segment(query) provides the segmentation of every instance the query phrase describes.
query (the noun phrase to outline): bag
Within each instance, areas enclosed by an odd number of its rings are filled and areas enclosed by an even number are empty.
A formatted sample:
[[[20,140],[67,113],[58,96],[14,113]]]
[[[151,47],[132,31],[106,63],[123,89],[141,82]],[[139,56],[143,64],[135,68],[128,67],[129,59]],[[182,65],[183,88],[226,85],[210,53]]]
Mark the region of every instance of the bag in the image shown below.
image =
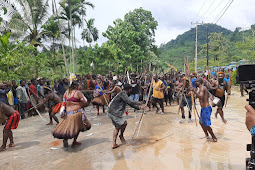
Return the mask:
[[[15,105],[14,104],[14,100],[13,91],[12,93],[11,89],[7,95],[8,101],[11,106]]]
[[[96,90],[93,92],[93,96],[94,98],[100,96],[100,94],[98,90]]]
[[[65,102],[62,102],[61,107],[59,113],[61,118],[65,117],[66,116],[66,112],[65,109],[66,111],[65,106]]]
[[[212,102],[212,106],[215,107],[216,106],[221,102],[219,98],[215,97]]]

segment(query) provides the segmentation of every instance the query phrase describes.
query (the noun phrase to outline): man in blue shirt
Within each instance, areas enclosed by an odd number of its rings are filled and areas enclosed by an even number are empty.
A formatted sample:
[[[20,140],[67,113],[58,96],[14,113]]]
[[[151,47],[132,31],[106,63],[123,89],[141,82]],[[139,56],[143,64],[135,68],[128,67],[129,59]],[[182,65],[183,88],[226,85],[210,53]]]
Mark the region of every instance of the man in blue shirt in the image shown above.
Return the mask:
[[[228,73],[224,79],[229,85],[229,81],[230,79],[229,74]]]
[[[11,88],[10,84],[2,84],[1,82],[0,87],[0,101],[8,105],[9,105],[9,104],[8,100],[7,95],[9,92]]]
[[[215,76],[216,75],[214,71],[211,72],[212,76]]]
[[[192,72],[192,79],[191,80],[193,88],[197,88],[195,86],[195,81],[197,78],[197,73],[196,72]]]

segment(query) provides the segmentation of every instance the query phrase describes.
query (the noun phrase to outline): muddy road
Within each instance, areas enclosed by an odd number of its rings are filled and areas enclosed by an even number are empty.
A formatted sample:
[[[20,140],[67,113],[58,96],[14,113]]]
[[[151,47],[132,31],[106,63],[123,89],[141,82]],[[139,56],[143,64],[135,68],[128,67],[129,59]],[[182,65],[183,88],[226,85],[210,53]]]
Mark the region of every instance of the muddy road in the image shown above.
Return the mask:
[[[244,100],[249,96],[241,97],[239,92],[233,91],[226,108],[224,107],[225,118],[228,122],[225,125],[218,116],[218,120],[214,116],[216,108],[213,108],[212,119],[212,128],[215,134],[218,139],[218,143],[213,143],[204,138],[204,134],[200,126],[195,126],[195,121],[191,123],[186,122],[182,124],[178,123],[182,116],[177,114],[178,107],[175,103],[173,106],[166,106],[166,111],[165,115],[155,114],[155,111],[148,112],[144,117],[139,136],[133,139],[132,138],[135,128],[140,117],[140,112],[133,113],[133,109],[129,109],[131,113],[129,115],[128,124],[125,135],[127,142],[128,143],[114,150],[111,149],[112,139],[112,135],[114,128],[106,114],[101,113],[100,116],[96,116],[96,109],[90,106],[87,111],[88,117],[92,124],[91,130],[80,134],[78,140],[82,145],[75,148],[63,148],[62,144],[62,140],[54,139],[51,133],[56,125],[47,126],[48,120],[48,115],[44,114],[45,120],[42,120],[39,116],[33,117],[20,121],[19,128],[13,131],[16,147],[7,149],[6,151],[0,153],[1,164],[0,169],[6,170],[13,169],[38,169],[42,170],[51,169],[84,169],[88,170],[93,169],[113,169],[117,170],[134,169],[168,169],[175,170],[185,169],[189,170],[226,169],[245,169],[245,158],[250,156],[246,149],[246,144],[251,142],[251,137],[244,123],[246,112],[244,106],[247,102]],[[197,100],[197,108],[200,109]],[[184,108],[187,116],[187,108]],[[0,136],[2,144],[2,132]],[[68,144],[71,144],[71,139]],[[121,140],[118,140],[119,145]],[[194,114],[192,118],[194,121]]]

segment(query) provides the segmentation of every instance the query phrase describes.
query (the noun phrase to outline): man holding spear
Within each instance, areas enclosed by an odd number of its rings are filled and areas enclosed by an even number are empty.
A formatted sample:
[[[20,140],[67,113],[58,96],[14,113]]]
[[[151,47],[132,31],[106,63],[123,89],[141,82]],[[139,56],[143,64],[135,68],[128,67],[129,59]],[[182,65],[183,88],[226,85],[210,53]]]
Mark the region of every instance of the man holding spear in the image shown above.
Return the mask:
[[[201,108],[201,113],[200,120],[199,122],[204,132],[207,139],[209,139],[209,135],[208,132],[211,134],[212,138],[211,142],[217,142],[217,139],[213,132],[211,126],[210,128],[211,122],[211,118],[212,108],[209,104],[209,93],[206,87],[201,84],[203,84],[203,80],[200,78],[199,78],[195,80],[195,85],[198,89],[198,92],[196,92],[193,88],[194,93],[195,93],[197,98],[199,98],[199,100]]]
[[[183,84],[183,95],[182,93],[183,97],[182,98],[180,107],[182,115],[182,120],[178,123],[184,123],[185,121],[185,116],[184,107],[187,106],[189,111],[189,123],[192,123],[191,116],[192,106],[192,102],[190,90],[189,81],[187,77],[184,77]]]
[[[62,101],[60,97],[56,94],[51,91],[51,89],[45,86],[44,89],[45,94],[45,98],[41,101],[40,102],[36,107],[35,105],[35,109],[39,108],[40,107],[46,103],[47,102],[52,102],[53,104],[52,108],[49,108],[49,114],[50,122],[47,124],[45,125],[53,125],[53,120],[51,119],[54,119],[58,125],[59,121],[55,114],[59,113],[61,107]]]
[[[126,142],[124,136],[124,132],[126,128],[127,124],[127,122],[124,117],[123,114],[125,113],[126,107],[127,104],[136,109],[140,110],[140,109],[144,110],[145,107],[139,107],[140,103],[136,101],[132,100],[128,97],[130,94],[132,90],[132,86],[129,84],[125,84],[124,86],[124,90],[118,93],[117,96],[114,97],[110,103],[107,112],[108,112],[108,116],[112,121],[112,122],[115,127],[115,129],[113,133],[113,140],[112,149],[118,148],[121,145],[117,145],[116,140],[120,130],[120,134],[119,137],[121,141],[124,144]]]

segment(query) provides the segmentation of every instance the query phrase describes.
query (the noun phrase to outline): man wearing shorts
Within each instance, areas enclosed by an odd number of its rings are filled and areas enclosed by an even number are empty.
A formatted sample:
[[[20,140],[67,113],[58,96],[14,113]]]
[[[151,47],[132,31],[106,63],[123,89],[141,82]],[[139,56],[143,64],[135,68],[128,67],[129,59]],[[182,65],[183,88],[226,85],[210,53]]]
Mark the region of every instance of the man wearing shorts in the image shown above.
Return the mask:
[[[62,103],[62,101],[60,97],[55,93],[52,92],[51,89],[45,86],[43,86],[44,90],[45,98],[41,101],[40,102],[36,108],[37,109],[44,105],[47,102],[51,102],[53,106],[49,107],[49,114],[50,122],[47,124],[45,125],[53,125],[53,119],[55,120],[58,125],[59,121],[55,114],[59,113]]]
[[[127,142],[126,141],[124,137],[124,133],[127,125],[127,121],[125,119],[123,115],[125,113],[126,107],[127,104],[132,107],[138,110],[142,109],[143,111],[145,107],[141,107],[138,105],[142,104],[137,101],[131,100],[129,97],[132,90],[132,86],[129,84],[125,84],[124,87],[123,91],[119,92],[112,100],[109,105],[108,110],[108,116],[112,121],[112,123],[115,127],[113,135],[113,140],[112,149],[114,149],[120,146],[121,145],[117,145],[116,141],[119,133],[120,132],[119,138],[123,144]]]
[[[152,84],[153,86],[153,91],[152,98],[151,98],[153,106],[157,108],[156,113],[160,113],[160,114],[164,115],[164,107],[163,103],[164,99],[164,94],[163,92],[165,89],[166,88],[163,82],[159,79],[158,80],[158,75],[154,75],[154,80]],[[157,105],[158,102],[160,106],[160,107],[162,111],[163,112],[159,112],[160,110]]]
[[[11,107],[6,104],[5,104],[2,102],[0,102],[0,123],[4,123],[6,119],[5,120],[6,116],[8,118],[5,126],[3,132],[3,143],[1,147],[0,148],[0,152],[6,150],[6,148],[7,140],[10,139],[10,142],[9,147],[14,147],[13,133],[12,133],[11,129],[16,129],[18,126],[20,118],[20,116],[19,112],[15,110]]]
[[[218,109],[217,107],[217,113],[216,111],[215,116],[217,119],[217,114],[219,113],[221,117],[223,122],[225,123],[227,122],[224,117],[223,107],[225,102],[225,91],[230,95],[229,87],[228,83],[224,80],[224,72],[218,72],[218,80],[213,82],[211,85],[210,89],[214,91],[215,96],[219,98],[221,102],[217,105]]]
[[[190,90],[189,83],[189,81],[185,76],[183,82],[182,86],[184,86],[185,84],[183,98],[182,97],[181,105],[180,110],[181,108],[182,117],[182,121],[181,119],[179,123],[184,123],[185,121],[185,114],[184,107],[187,106],[188,108],[189,115],[189,119],[188,122],[191,123],[192,123],[191,115],[192,107],[192,102]],[[184,82],[185,81],[187,82]]]
[[[208,91],[206,87],[201,84],[203,84],[203,80],[200,78],[199,78],[195,80],[195,85],[198,89],[198,91],[197,93],[194,89],[194,93],[195,93],[197,98],[199,98],[200,105],[201,107],[200,124],[205,134],[207,139],[209,139],[209,135],[208,132],[211,134],[212,138],[210,141],[215,142],[217,142],[217,139],[213,132],[211,126],[210,128],[211,122],[211,117],[212,109],[210,105],[209,104],[209,95]]]

